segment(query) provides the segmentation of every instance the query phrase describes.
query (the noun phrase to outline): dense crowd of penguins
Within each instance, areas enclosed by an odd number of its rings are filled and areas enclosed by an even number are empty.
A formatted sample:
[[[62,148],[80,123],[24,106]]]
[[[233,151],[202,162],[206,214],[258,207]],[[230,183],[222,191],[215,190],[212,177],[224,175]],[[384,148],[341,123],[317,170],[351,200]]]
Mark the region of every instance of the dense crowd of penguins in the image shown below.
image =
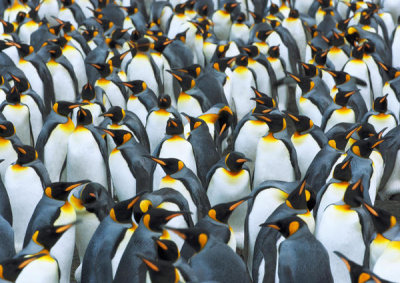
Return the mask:
[[[0,175],[0,282],[40,283],[93,282],[264,282],[329,283],[400,282],[400,227],[394,215],[374,205],[376,199],[398,199],[400,189],[400,0],[336,0],[188,0],[153,1],[147,0],[0,0]],[[79,266],[73,263],[75,250],[79,258]]]

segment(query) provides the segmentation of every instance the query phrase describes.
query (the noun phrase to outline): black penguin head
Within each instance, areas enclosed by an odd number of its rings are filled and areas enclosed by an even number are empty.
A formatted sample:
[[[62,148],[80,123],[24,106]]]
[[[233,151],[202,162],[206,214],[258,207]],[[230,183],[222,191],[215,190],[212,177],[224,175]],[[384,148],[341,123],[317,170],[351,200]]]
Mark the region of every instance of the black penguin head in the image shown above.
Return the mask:
[[[198,78],[200,75],[202,71],[202,67],[198,64],[194,64],[189,66],[188,67],[176,69],[172,70],[175,72],[179,72],[190,75],[191,76],[194,78]]]
[[[269,132],[274,133],[276,133],[284,130],[285,128],[286,130],[286,120],[283,115],[279,114],[274,114],[269,113],[265,114],[255,114],[258,119],[264,120],[268,124],[269,128]]]
[[[376,111],[380,113],[386,113],[387,109],[387,98],[388,94],[384,95],[386,96],[376,98],[374,101],[373,108]]]
[[[47,226],[35,231],[33,235],[32,236],[32,240],[37,244],[45,248],[45,249],[49,251],[56,243],[61,237],[63,234],[65,232],[75,224],[73,223],[65,225],[59,225],[55,226],[51,225]]]
[[[49,40],[49,41],[54,43],[58,45],[62,48],[66,46],[65,45],[69,42],[68,41],[65,37],[60,37],[53,39]]]
[[[370,14],[367,10],[363,10],[365,11],[362,11],[360,16],[359,23],[362,25],[370,25],[371,21],[371,12]]]
[[[364,55],[364,47],[362,44],[361,46],[357,46],[353,47],[351,54],[352,57],[356,59],[362,60]]]
[[[177,269],[171,262],[162,260],[157,260],[151,259],[145,256],[140,254],[136,254],[142,261],[146,267],[149,272],[151,282],[180,282],[179,273]]]
[[[170,136],[176,135],[180,135],[184,133],[184,128],[182,122],[182,120],[178,118],[169,118],[167,122],[166,129],[166,135],[172,135]]]
[[[375,52],[376,48],[376,46],[374,42],[369,40],[363,43],[364,51],[367,54],[371,54]]]
[[[313,89],[315,85],[311,78],[307,77],[299,77],[294,75],[290,73],[288,73],[289,76],[294,79],[302,91],[303,95],[305,93],[307,93]]]
[[[217,120],[215,124],[215,129],[216,131],[219,135],[220,136],[227,131],[230,126],[234,123],[235,119],[235,117],[232,111],[229,107],[225,105],[225,106],[221,108],[218,112],[218,116]]]
[[[181,73],[177,71],[169,70],[167,70],[178,82],[181,87],[183,92],[193,88],[196,84],[195,85],[195,80],[189,75]]]
[[[334,102],[338,105],[343,107],[346,106],[351,96],[357,92],[357,90],[349,91],[343,91],[340,89],[338,89],[338,91],[335,96],[334,98]]]
[[[15,282],[17,279],[22,270],[30,263],[41,257],[48,255],[48,253],[46,252],[41,252],[31,255],[27,255],[15,257],[12,257],[1,262],[0,267],[0,278],[8,281]]]
[[[352,135],[360,129],[361,129],[361,126],[356,126],[349,129],[349,130],[345,132],[341,132],[336,134],[330,138],[329,139],[328,144],[333,148],[342,151],[344,151],[348,143],[348,142]]]
[[[268,51],[268,55],[273,58],[279,58],[280,56],[280,52],[279,45],[277,46],[271,46]]]
[[[152,45],[152,44],[148,38],[144,37],[143,37],[139,39],[135,42],[135,45],[139,52],[145,52],[149,51]]]
[[[242,12],[240,12],[236,18],[235,21],[238,23],[244,23],[246,20],[246,15]]]
[[[157,101],[157,104],[160,109],[167,109],[171,107],[171,97],[167,94],[160,94]]]
[[[214,206],[208,211],[208,216],[214,220],[225,224],[229,224],[228,223],[229,218],[235,209],[239,206],[246,201],[252,197],[246,197],[239,200],[234,201],[226,203],[222,203]]]
[[[180,113],[185,116],[188,121],[190,125],[190,130],[193,131],[198,128],[204,125],[208,127],[204,120],[202,120],[202,119],[190,116],[184,113]]]
[[[336,26],[339,31],[346,32],[347,30],[348,25],[350,21],[353,18],[349,17],[351,18],[348,18],[344,20],[339,20],[337,24],[336,25]]]
[[[177,245],[173,241],[165,239],[160,239],[156,237],[152,237],[153,241],[154,240],[157,252],[158,258],[169,262],[174,262],[179,259],[180,255]]]
[[[345,203],[351,207],[358,207],[362,204],[363,194],[363,190],[364,190],[361,179],[359,179],[356,183],[350,184],[347,188],[344,195],[343,200]]]
[[[92,116],[90,111],[86,109],[80,107],[77,113],[77,125],[88,125],[92,124]]]
[[[392,80],[400,76],[400,70],[397,69],[392,67],[393,66],[385,65],[384,63],[377,61],[379,62],[377,62],[381,69],[385,71],[388,77],[388,80]]]
[[[6,120],[2,120],[4,121],[0,121],[0,137],[5,138],[13,136],[15,133],[15,129],[14,125],[10,122]]]
[[[347,29],[345,35],[346,40],[353,46],[357,45],[356,44],[360,39],[360,35],[358,31],[355,27],[350,27],[348,28]]]
[[[133,136],[131,132],[125,130],[117,129],[102,129],[103,131],[111,136],[116,145],[116,147],[118,147],[122,145],[131,140]]]
[[[118,123],[124,119],[126,115],[125,110],[118,106],[112,106],[107,111],[100,115],[102,116],[110,118],[113,124],[117,124]]]
[[[260,52],[257,46],[253,45],[247,45],[249,46],[245,46],[240,49],[246,52],[246,53],[249,57],[253,58],[259,55],[260,53]]]
[[[83,181],[73,182],[59,182],[51,183],[45,190],[45,195],[50,198],[62,201],[66,201],[67,200],[69,195],[72,190],[86,183],[87,183],[91,182],[88,180],[81,180]]]
[[[150,156],[149,157],[150,159],[159,164],[167,175],[175,174],[176,173],[183,169],[185,166],[185,164],[181,160],[174,158],[158,158]]]
[[[52,45],[50,49],[48,51],[50,55],[50,56],[52,59],[56,59],[60,57],[62,54],[62,50],[60,46],[55,44],[53,45]]]
[[[55,102],[53,106],[53,111],[58,114],[64,116],[68,116],[73,110],[74,109],[80,106],[80,104],[67,101],[57,101],[59,102]]]
[[[352,176],[351,163],[352,157],[351,157],[347,159],[346,159],[340,163],[335,166],[333,174],[333,178],[334,178],[341,181],[348,182],[351,180]]]
[[[371,123],[363,122],[365,123],[361,124],[360,128],[357,132],[360,140],[369,138],[373,136],[377,135],[377,134],[373,125],[369,124]]]
[[[217,57],[218,58],[222,58],[226,57],[225,55],[228,50],[230,46],[229,44],[222,44],[218,46],[215,52]]]
[[[186,43],[186,40],[187,32],[189,29],[190,28],[186,29],[186,30],[176,34],[174,40],[178,40],[184,43]]]
[[[332,33],[332,36],[330,40],[330,44],[333,46],[339,47],[343,45],[344,44],[345,44],[344,38],[345,37],[338,33],[337,34],[334,30]]]
[[[319,66],[323,66],[325,65],[327,60],[327,56],[328,52],[325,50],[318,50],[315,54],[314,59],[315,63]]]
[[[225,72],[225,71],[229,65],[230,66],[232,63],[236,58],[234,57],[224,57],[222,58],[218,58],[213,64],[213,68],[218,71],[221,72]]]
[[[248,56],[246,55],[239,55],[237,56],[236,57],[235,64],[238,66],[242,66],[247,67],[248,65]]]
[[[13,24],[9,22],[4,21],[6,20],[1,19],[0,22],[2,23],[3,27],[4,33],[9,34],[14,32],[15,30],[15,28]]]
[[[89,83],[85,84],[82,88],[81,95],[82,100],[85,101],[89,102],[96,98],[96,93],[94,88],[92,84],[88,82]]]
[[[17,164],[22,165],[29,163],[37,159],[38,155],[35,149],[35,148],[32,147],[27,145],[13,145],[14,148],[17,154],[18,158],[16,162]]]
[[[315,65],[311,64],[304,63],[300,63],[300,64],[304,71],[305,76],[308,77],[314,77],[318,75],[319,75],[319,73],[318,69]]]
[[[267,222],[263,224],[260,225],[263,227],[269,227],[278,231],[286,238],[288,238],[297,232],[301,227],[305,225],[305,223],[302,219],[297,216],[294,215],[277,221],[271,222]]]
[[[382,132],[377,135],[379,136],[372,136],[366,139],[357,141],[352,145],[351,150],[353,153],[360,157],[366,158],[370,158],[369,157],[373,150],[375,148],[385,140],[381,138],[382,136]]]
[[[371,216],[374,226],[376,232],[380,234],[382,234],[390,229],[396,225],[397,221],[395,216],[385,210],[381,209],[377,207],[373,207],[365,202],[363,202],[363,206],[364,206]]]
[[[315,195],[312,190],[309,189],[307,185],[305,179],[295,190],[290,193],[286,200],[286,205],[291,208],[294,209],[300,210],[301,209],[310,210],[314,207],[315,203]]]
[[[241,171],[243,166],[245,162],[250,161],[250,160],[245,157],[243,153],[233,151],[233,152],[227,154],[225,158],[225,163],[227,167],[230,171],[235,173]]]
[[[340,85],[345,83],[349,81],[350,81],[351,77],[348,73],[341,71],[336,71],[328,70],[327,72],[332,76],[334,80],[336,85]]]
[[[287,114],[291,119],[294,123],[296,130],[296,132],[301,133],[310,129],[314,126],[314,124],[312,120],[306,116],[300,115],[296,115],[288,113]]]
[[[174,41],[165,36],[150,36],[154,41],[154,50],[156,50],[158,52],[162,53],[166,47]]]
[[[256,32],[256,38],[260,40],[261,42],[265,42],[268,37],[273,31],[272,29],[263,29]],[[273,57],[272,55],[271,57]]]
[[[140,199],[143,194],[143,192],[142,192],[131,198],[117,203],[114,206],[110,211],[109,214],[112,220],[118,223],[123,223],[128,224],[132,223],[132,217],[134,206],[138,205]]]
[[[11,103],[12,104],[19,104],[20,102],[20,93],[18,89],[14,86],[7,92],[6,97],[7,102]]]
[[[147,85],[144,81],[140,80],[132,80],[134,81],[122,82],[121,84],[129,88],[134,95],[138,94],[142,92],[147,89]]]
[[[11,74],[10,74],[14,82],[14,86],[18,89],[18,91],[22,93],[30,88],[30,84],[28,80],[27,79],[23,77],[19,77],[15,75]]]
[[[179,216],[190,213],[191,212],[179,211],[169,211],[164,209],[158,208],[150,208],[147,213],[143,215],[142,219],[143,223],[147,229],[148,229],[155,232],[161,232],[163,231],[163,227],[167,222],[176,217]]]
[[[184,3],[180,3],[182,4],[177,4],[174,8],[175,15],[176,14],[184,14],[186,6],[186,4]]]
[[[112,64],[104,63],[97,63],[95,64],[89,64],[92,66],[99,72],[100,76],[104,78],[108,76],[112,73],[113,69],[114,68],[110,65]]]
[[[223,7],[228,13],[232,13],[235,9],[237,6],[238,8],[239,3],[235,2],[227,2],[229,3],[225,3],[223,6]]]
[[[18,13],[16,17],[16,21],[19,26],[27,17],[27,13],[26,13],[22,11],[18,12]]]
[[[299,11],[295,9],[291,9],[289,13],[289,17],[291,18],[298,19],[300,16]]]
[[[208,231],[202,228],[195,227],[186,229],[181,229],[169,227],[165,228],[173,232],[183,239],[184,239],[186,243],[190,245],[196,252],[200,252],[206,245],[209,240],[209,236]]]
[[[257,104],[260,104],[268,108],[272,108],[276,107],[276,103],[275,100],[266,94],[259,91],[256,88],[252,87],[253,92],[254,90],[255,98],[250,98],[255,101],[256,101]]]
[[[122,62],[125,57],[129,54],[130,50],[128,50],[121,54],[119,54],[114,56],[108,61],[111,65],[113,67],[120,69],[121,67]]]

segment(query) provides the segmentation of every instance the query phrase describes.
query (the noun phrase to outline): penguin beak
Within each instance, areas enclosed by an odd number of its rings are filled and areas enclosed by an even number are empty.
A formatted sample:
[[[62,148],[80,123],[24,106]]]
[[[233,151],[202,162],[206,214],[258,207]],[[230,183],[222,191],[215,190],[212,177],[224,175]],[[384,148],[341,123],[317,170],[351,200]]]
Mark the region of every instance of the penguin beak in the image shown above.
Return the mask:
[[[242,159],[237,159],[237,161],[235,162],[240,163],[244,163],[250,161],[250,162],[253,160],[246,158],[240,158]]]
[[[107,135],[108,133],[111,137],[115,137],[115,134],[112,132],[106,129],[102,129],[102,131],[104,131]]]
[[[136,256],[138,256],[143,262],[144,263],[145,263],[147,267],[156,272],[159,272],[160,269],[159,268],[155,263],[150,260],[145,258],[144,256],[140,254],[136,254]]]
[[[165,70],[169,73],[180,82],[184,81],[183,80],[182,77],[178,75],[175,73],[173,72],[175,71],[169,70]]]
[[[234,211],[237,207],[249,199],[253,197],[249,196],[245,198],[244,198],[233,204],[229,207],[230,212],[231,211]]]
[[[74,105],[71,105],[67,108],[71,109],[74,109],[83,105],[84,104],[72,104]]]
[[[162,160],[152,156],[144,156],[148,158],[149,158],[155,162],[163,166],[164,166],[168,165],[163,161]]]
[[[271,223],[267,222],[259,225],[261,226],[259,227],[269,227],[274,229],[278,231],[280,231],[280,227],[273,222]]]
[[[187,236],[183,233],[177,229],[172,227],[164,226],[164,228],[170,231],[171,231],[177,235],[184,240],[186,240]]]
[[[72,185],[66,188],[65,191],[70,191],[77,187],[81,186],[82,185],[85,183],[90,182],[88,181],[86,182],[80,182]]]
[[[221,128],[220,133],[219,131],[219,135],[220,137],[225,130],[227,125],[225,124],[227,123],[224,123]]]
[[[71,223],[71,224],[60,226],[58,226],[60,227],[56,229],[56,233],[60,233],[59,234],[64,232],[74,225],[76,223]]]
[[[374,144],[371,148],[375,148],[376,147],[380,144],[384,142],[384,139],[382,139],[380,140],[375,143]]]
[[[17,77],[11,74],[11,76],[13,79],[15,81],[19,83],[20,81],[21,80]]]
[[[297,122],[299,122],[299,119],[295,116],[291,114],[287,113],[288,116],[293,120]]]
[[[17,150],[21,153],[25,155],[26,153],[26,152],[23,148],[19,147],[17,147]]]
[[[5,130],[7,129],[6,126],[0,124],[0,129]]]
[[[367,210],[368,210],[370,214],[376,217],[379,217],[379,215],[377,211],[372,208],[373,207],[369,205],[363,201],[362,203]]]
[[[102,68],[97,64],[95,64],[91,63],[90,65],[99,70]]]

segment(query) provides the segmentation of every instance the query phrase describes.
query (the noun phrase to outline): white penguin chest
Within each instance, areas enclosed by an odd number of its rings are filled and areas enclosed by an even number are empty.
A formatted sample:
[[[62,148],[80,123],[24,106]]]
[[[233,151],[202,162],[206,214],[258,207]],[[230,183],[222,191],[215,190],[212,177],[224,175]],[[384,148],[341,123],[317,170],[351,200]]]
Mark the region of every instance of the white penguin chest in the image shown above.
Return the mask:
[[[24,60],[20,60],[18,65],[19,69],[23,71],[25,75],[31,84],[32,89],[43,99],[44,99],[44,89],[43,82],[38,73],[35,67],[28,61]]]
[[[325,191],[320,201],[316,218],[317,226],[318,226],[322,218],[322,216],[326,208],[327,207],[331,204],[335,203],[343,199],[344,194],[348,186],[348,182],[342,182],[338,183],[333,183],[328,186]]]
[[[352,109],[343,107],[334,111],[333,111],[326,124],[325,131],[326,132],[334,126],[338,124],[343,122],[350,123],[355,123],[356,119],[354,111]]]
[[[130,170],[127,162],[120,151],[116,149],[112,151],[109,157],[109,161],[110,171],[112,179],[113,184],[119,201],[122,201],[130,198],[134,196],[136,192],[136,179],[133,175]]]
[[[181,92],[178,98],[177,104],[178,112],[183,112],[191,116],[196,117],[200,116],[203,112],[200,104],[198,100],[192,96],[184,92]]]
[[[316,105],[312,103],[312,101],[306,98],[302,97],[301,96],[299,100],[297,100],[297,105],[299,110],[299,114],[308,116],[314,123],[316,125],[321,127],[322,115],[320,111]]]
[[[315,156],[320,150],[320,148],[318,144],[311,134],[307,134],[301,135],[296,133],[290,138],[294,146],[296,151],[299,168],[302,176],[303,177]]]
[[[131,95],[128,100],[127,105],[127,110],[132,112],[136,114],[141,121],[144,126],[146,126],[146,118],[148,114],[148,112],[146,108],[135,95]]]
[[[125,99],[118,86],[117,86],[112,82],[105,79],[98,79],[100,80],[96,81],[95,86],[99,86],[100,87],[105,91],[106,95],[112,106],[118,106],[124,109],[126,108],[126,104]]]
[[[72,79],[69,73],[65,67],[51,59],[47,64],[46,64],[52,76],[55,96],[55,101],[63,100],[67,101],[74,102],[76,98],[74,84]]]
[[[41,283],[45,282],[51,283],[55,283],[59,282],[59,276],[58,265],[56,261],[50,255],[46,255],[28,264],[22,271],[15,282],[18,283]]]

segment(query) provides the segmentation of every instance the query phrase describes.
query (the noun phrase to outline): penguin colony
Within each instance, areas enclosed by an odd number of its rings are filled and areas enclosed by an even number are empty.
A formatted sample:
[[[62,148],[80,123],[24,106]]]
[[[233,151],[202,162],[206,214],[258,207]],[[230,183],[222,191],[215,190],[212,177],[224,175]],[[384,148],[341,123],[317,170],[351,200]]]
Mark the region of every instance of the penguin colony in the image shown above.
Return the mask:
[[[192,0],[186,1],[114,0],[1,0],[0,8],[0,282],[36,283],[101,282],[303,282],[310,283],[400,282],[400,227],[394,215],[374,205],[376,199],[397,199],[400,192],[400,0],[341,1],[333,0],[240,0]]]

